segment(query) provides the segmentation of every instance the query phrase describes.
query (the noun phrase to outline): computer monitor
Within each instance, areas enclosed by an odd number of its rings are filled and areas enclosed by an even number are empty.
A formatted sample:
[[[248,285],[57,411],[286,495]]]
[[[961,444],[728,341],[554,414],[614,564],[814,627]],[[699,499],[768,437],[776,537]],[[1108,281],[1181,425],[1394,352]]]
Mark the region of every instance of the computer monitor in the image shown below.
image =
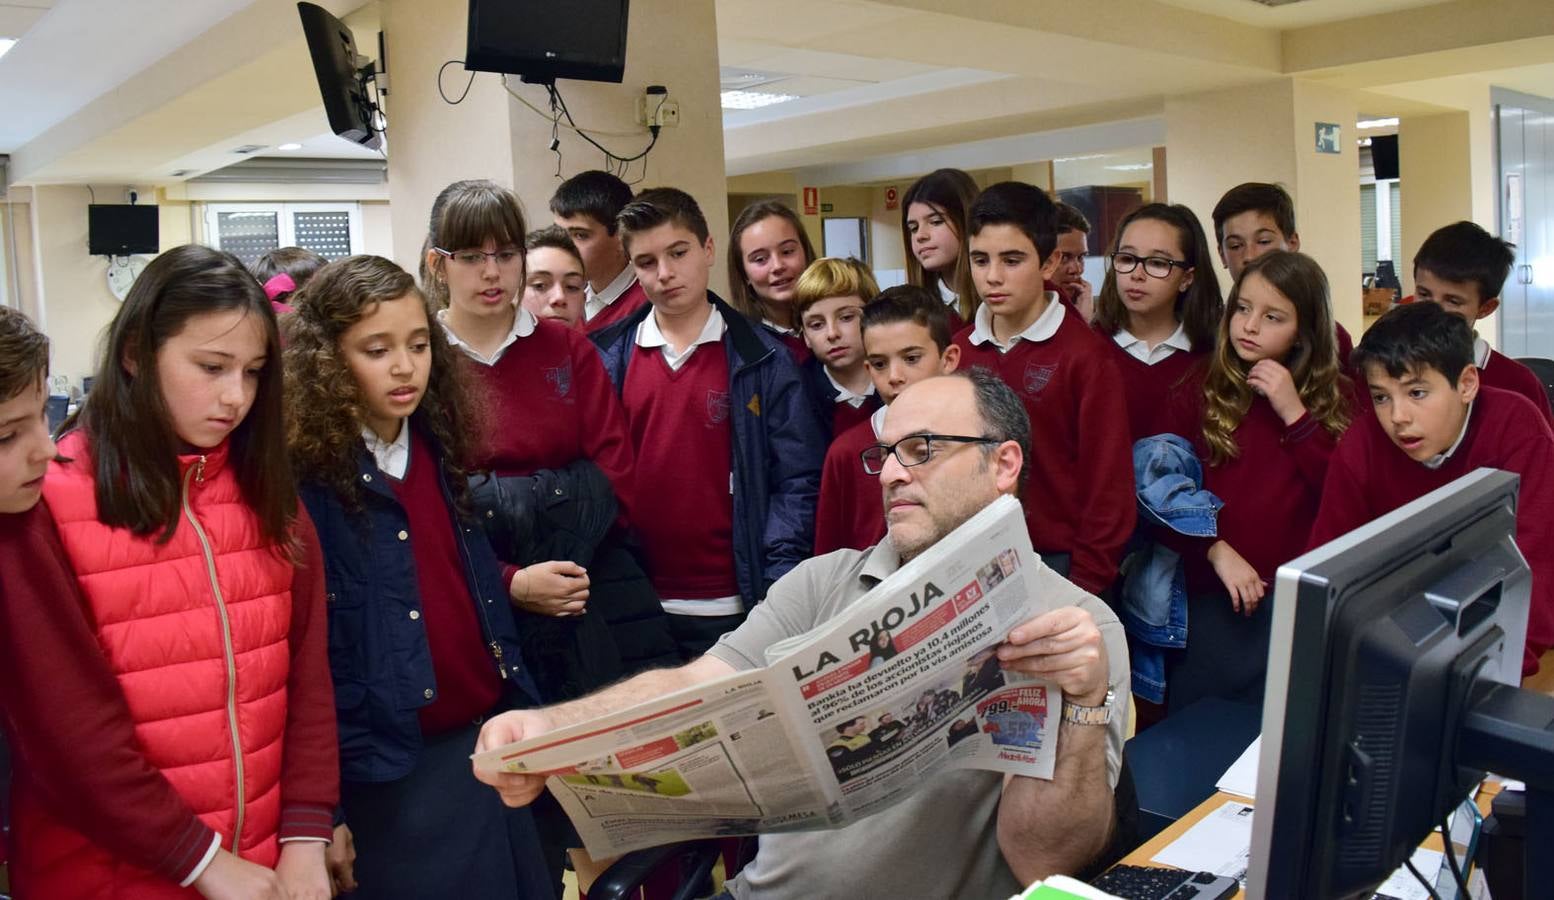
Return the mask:
[[[89,204],[88,209],[88,250],[90,255],[124,256],[134,254],[156,254],[159,250],[159,208],[155,205],[111,204]]]
[[[350,29],[328,11],[313,3],[298,2],[298,10],[328,122],[334,134],[370,149],[378,149],[382,144],[381,128],[377,121],[380,112],[368,88],[368,70],[357,52],[354,37]]]
[[[1457,739],[1467,713],[1488,683],[1518,686],[1532,579],[1514,540],[1518,476],[1481,468],[1281,567],[1276,578],[1267,688],[1247,892],[1252,899],[1364,897],[1396,870],[1485,773],[1460,765]]]
[[[565,4],[546,0],[470,0],[465,58],[465,69],[519,75],[524,82],[545,84],[561,78],[619,83],[623,80],[626,52],[629,0],[569,0]]]

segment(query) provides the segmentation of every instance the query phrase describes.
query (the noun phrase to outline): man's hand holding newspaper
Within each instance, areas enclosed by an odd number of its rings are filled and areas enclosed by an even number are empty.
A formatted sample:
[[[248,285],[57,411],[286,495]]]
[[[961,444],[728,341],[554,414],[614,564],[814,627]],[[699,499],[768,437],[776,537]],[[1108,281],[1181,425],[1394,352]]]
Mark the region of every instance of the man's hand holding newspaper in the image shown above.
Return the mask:
[[[765,667],[741,672],[710,654],[682,667],[648,672],[589,697],[550,708],[505,713],[483,727],[474,758],[475,774],[513,806],[526,805],[548,786],[572,819],[590,852],[596,857],[693,837],[838,827],[902,801],[938,772],[969,767],[1037,780],[1053,778],[1063,697],[1081,705],[1100,706],[1107,690],[1107,659],[1100,632],[1087,612],[1071,605],[1079,589],[1046,568],[1031,548],[1018,501],[1003,496],[814,631],[781,640],[767,649]]]

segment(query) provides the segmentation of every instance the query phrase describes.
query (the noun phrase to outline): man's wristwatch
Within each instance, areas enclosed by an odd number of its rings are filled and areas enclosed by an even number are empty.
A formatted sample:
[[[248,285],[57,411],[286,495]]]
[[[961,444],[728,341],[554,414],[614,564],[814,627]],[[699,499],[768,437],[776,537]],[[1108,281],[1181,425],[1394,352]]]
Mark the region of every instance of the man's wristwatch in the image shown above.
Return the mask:
[[[1077,725],[1108,725],[1112,719],[1114,707],[1115,691],[1109,688],[1101,705],[1093,707],[1077,705],[1070,702],[1065,698],[1062,704],[1062,721]]]

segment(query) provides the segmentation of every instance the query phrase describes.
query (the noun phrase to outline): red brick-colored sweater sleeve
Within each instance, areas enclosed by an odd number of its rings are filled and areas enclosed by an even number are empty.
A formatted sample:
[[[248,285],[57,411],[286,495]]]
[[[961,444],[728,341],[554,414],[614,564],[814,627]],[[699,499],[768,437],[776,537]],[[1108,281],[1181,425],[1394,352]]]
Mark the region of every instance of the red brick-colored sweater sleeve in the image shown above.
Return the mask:
[[[203,824],[161,773],[148,763],[136,744],[128,705],[98,646],[76,578],[65,560],[65,552],[47,507],[41,503],[28,513],[0,516],[0,708],[17,762],[16,777],[56,818],[118,858],[180,883],[192,872],[212,843],[214,832]]]
[[[1089,365],[1083,379],[1077,406],[1078,438],[1077,456],[1089,467],[1082,480],[1080,506],[1075,524],[1070,580],[1092,593],[1102,593],[1116,578],[1124,547],[1136,523],[1136,508],[1128,411],[1122,377],[1112,360],[1098,353],[1086,359]],[[1032,428],[1041,428],[1041,422],[1032,422]]]
[[[300,548],[292,586],[292,620],[288,638],[291,655],[287,699],[287,717],[281,779],[280,840],[331,838],[333,827],[333,811],[339,800],[338,742],[333,688],[328,664],[324,558],[316,530],[306,512],[300,506],[295,532]]]

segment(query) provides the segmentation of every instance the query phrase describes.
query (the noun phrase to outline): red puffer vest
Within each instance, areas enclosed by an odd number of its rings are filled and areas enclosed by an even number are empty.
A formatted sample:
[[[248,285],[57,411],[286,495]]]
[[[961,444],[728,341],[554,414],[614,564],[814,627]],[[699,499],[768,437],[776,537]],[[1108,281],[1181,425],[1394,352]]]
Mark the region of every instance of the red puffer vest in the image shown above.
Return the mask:
[[[180,457],[183,497],[178,527],[167,544],[98,522],[93,471],[84,437],[79,431],[60,441],[60,453],[73,462],[52,465],[43,488],[70,563],[79,580],[100,647],[123,690],[146,761],[163,774],[204,823],[220,834],[223,848],[271,868],[277,861],[283,738],[286,715],[293,566],[267,543],[232,471],[226,468],[226,444],[202,456]],[[19,800],[14,816],[17,876],[42,898],[188,897],[195,893],[114,858],[37,805]]]

